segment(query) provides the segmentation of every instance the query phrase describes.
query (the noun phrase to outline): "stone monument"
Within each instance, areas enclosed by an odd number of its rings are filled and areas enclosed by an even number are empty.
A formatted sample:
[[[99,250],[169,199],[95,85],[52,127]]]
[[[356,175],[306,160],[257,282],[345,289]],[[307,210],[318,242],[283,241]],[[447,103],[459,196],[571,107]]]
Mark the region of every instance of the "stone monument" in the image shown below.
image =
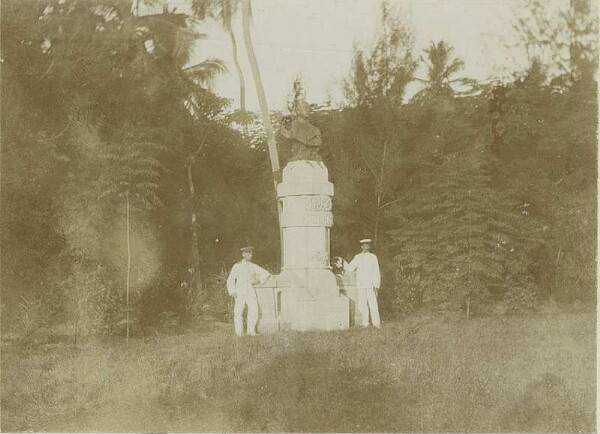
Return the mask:
[[[281,222],[282,230],[282,272],[256,288],[259,306],[258,330],[262,333],[280,330],[332,330],[349,328],[350,316],[350,300],[340,293],[340,289],[330,266],[330,230],[333,225],[332,200],[334,193],[333,185],[328,178],[328,171],[318,152],[321,143],[320,130],[308,122],[309,104],[297,95],[290,115],[283,124],[280,133],[291,147],[293,155],[283,170],[282,180],[278,185],[277,192],[282,208]]]

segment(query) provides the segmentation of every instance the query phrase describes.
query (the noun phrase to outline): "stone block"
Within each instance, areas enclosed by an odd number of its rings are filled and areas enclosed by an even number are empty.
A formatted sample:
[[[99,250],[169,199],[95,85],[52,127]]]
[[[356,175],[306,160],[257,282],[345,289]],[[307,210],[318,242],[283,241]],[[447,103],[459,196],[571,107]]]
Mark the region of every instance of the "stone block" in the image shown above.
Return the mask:
[[[263,285],[263,286],[255,288],[259,309],[259,315],[257,327],[259,333],[267,333],[279,331],[279,305],[278,300],[281,290],[273,286],[269,287]]]
[[[329,268],[329,228],[323,227],[285,227],[283,230],[283,258],[284,268]]]
[[[285,271],[293,283],[291,286],[305,288],[317,298],[335,297],[339,292],[339,288],[336,281],[335,275],[327,268],[286,268]]]
[[[332,330],[347,329],[349,326],[349,299],[337,292],[326,298],[321,297],[317,298],[314,293],[319,292],[319,288],[311,288],[311,292],[305,288],[291,288],[281,293],[281,318],[289,329],[302,331],[311,330]]]
[[[350,302],[350,326],[363,325],[363,319],[360,311],[358,308],[359,291],[356,287],[355,283],[356,281],[355,272],[348,272],[343,275],[336,275],[338,285],[342,294],[348,298]]]
[[[294,196],[301,195],[324,195],[333,196],[334,192],[334,188],[332,183],[328,182],[295,181],[293,182],[283,182],[278,185],[277,190],[278,197]]]
[[[315,314],[314,318],[315,328],[321,330],[341,330],[348,329],[350,325],[349,320],[350,307],[348,298],[340,294],[337,299],[320,300],[316,301]]]

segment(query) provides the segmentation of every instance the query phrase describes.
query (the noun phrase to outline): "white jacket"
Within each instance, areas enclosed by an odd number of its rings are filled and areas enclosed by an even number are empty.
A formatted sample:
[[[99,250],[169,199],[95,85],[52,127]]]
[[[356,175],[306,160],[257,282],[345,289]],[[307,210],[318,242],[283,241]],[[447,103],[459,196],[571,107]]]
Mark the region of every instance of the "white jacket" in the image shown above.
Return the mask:
[[[264,283],[269,278],[270,274],[268,271],[253,263],[243,260],[233,265],[227,281],[227,292],[232,296],[238,293],[247,294],[251,293],[253,286],[259,283]]]
[[[352,261],[344,264],[344,268],[349,271],[352,271],[356,270],[356,284],[357,288],[373,288],[378,289],[380,286],[381,279],[379,266],[377,257],[373,253],[367,252],[362,252],[355,255]]]

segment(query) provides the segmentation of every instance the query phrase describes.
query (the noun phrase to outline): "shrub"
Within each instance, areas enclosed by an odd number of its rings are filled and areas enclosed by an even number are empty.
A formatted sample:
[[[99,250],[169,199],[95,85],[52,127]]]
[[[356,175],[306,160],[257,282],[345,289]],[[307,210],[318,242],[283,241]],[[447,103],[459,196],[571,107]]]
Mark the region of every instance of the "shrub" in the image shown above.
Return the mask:
[[[178,289],[178,275],[175,271],[160,273],[161,277],[145,288],[137,306],[136,313],[136,320],[143,329],[158,325],[173,325],[173,323],[178,322],[178,314],[181,304],[180,295]]]
[[[87,335],[96,334],[112,334],[118,326],[120,319],[125,317],[124,297],[119,292],[119,288],[113,280],[109,272],[101,265],[92,261],[81,261],[74,264],[71,275],[66,278],[63,283],[66,288],[65,295],[67,317],[71,319],[76,329],[77,334]]]
[[[205,312],[208,316],[220,321],[229,322],[232,314],[232,304],[233,302],[226,289],[226,282],[228,275],[226,268],[221,268],[220,270],[210,273],[204,283],[207,300]]]
[[[395,314],[404,314],[411,313],[419,309],[422,305],[425,286],[420,274],[418,273],[407,274],[398,269],[396,275],[396,280],[395,291],[392,302],[393,310]]]

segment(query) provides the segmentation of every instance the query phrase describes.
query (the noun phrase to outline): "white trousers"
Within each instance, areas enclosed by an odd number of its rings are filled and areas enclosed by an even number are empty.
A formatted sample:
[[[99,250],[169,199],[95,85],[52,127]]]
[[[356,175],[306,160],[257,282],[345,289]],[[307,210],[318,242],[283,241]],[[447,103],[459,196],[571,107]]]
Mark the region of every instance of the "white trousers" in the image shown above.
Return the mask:
[[[244,309],[247,305],[248,310],[247,313],[247,330],[248,334],[253,334],[256,332],[256,328],[258,317],[258,306],[256,294],[254,288],[249,291],[242,291],[238,292],[235,298],[234,309],[234,319],[235,333],[239,336],[244,335],[243,316]]]
[[[381,325],[380,317],[378,309],[378,304],[374,289],[372,288],[361,288],[359,291],[358,304],[358,310],[360,311],[363,322],[363,326],[367,327],[369,324],[369,313],[371,317],[371,322],[373,326],[379,328]]]

